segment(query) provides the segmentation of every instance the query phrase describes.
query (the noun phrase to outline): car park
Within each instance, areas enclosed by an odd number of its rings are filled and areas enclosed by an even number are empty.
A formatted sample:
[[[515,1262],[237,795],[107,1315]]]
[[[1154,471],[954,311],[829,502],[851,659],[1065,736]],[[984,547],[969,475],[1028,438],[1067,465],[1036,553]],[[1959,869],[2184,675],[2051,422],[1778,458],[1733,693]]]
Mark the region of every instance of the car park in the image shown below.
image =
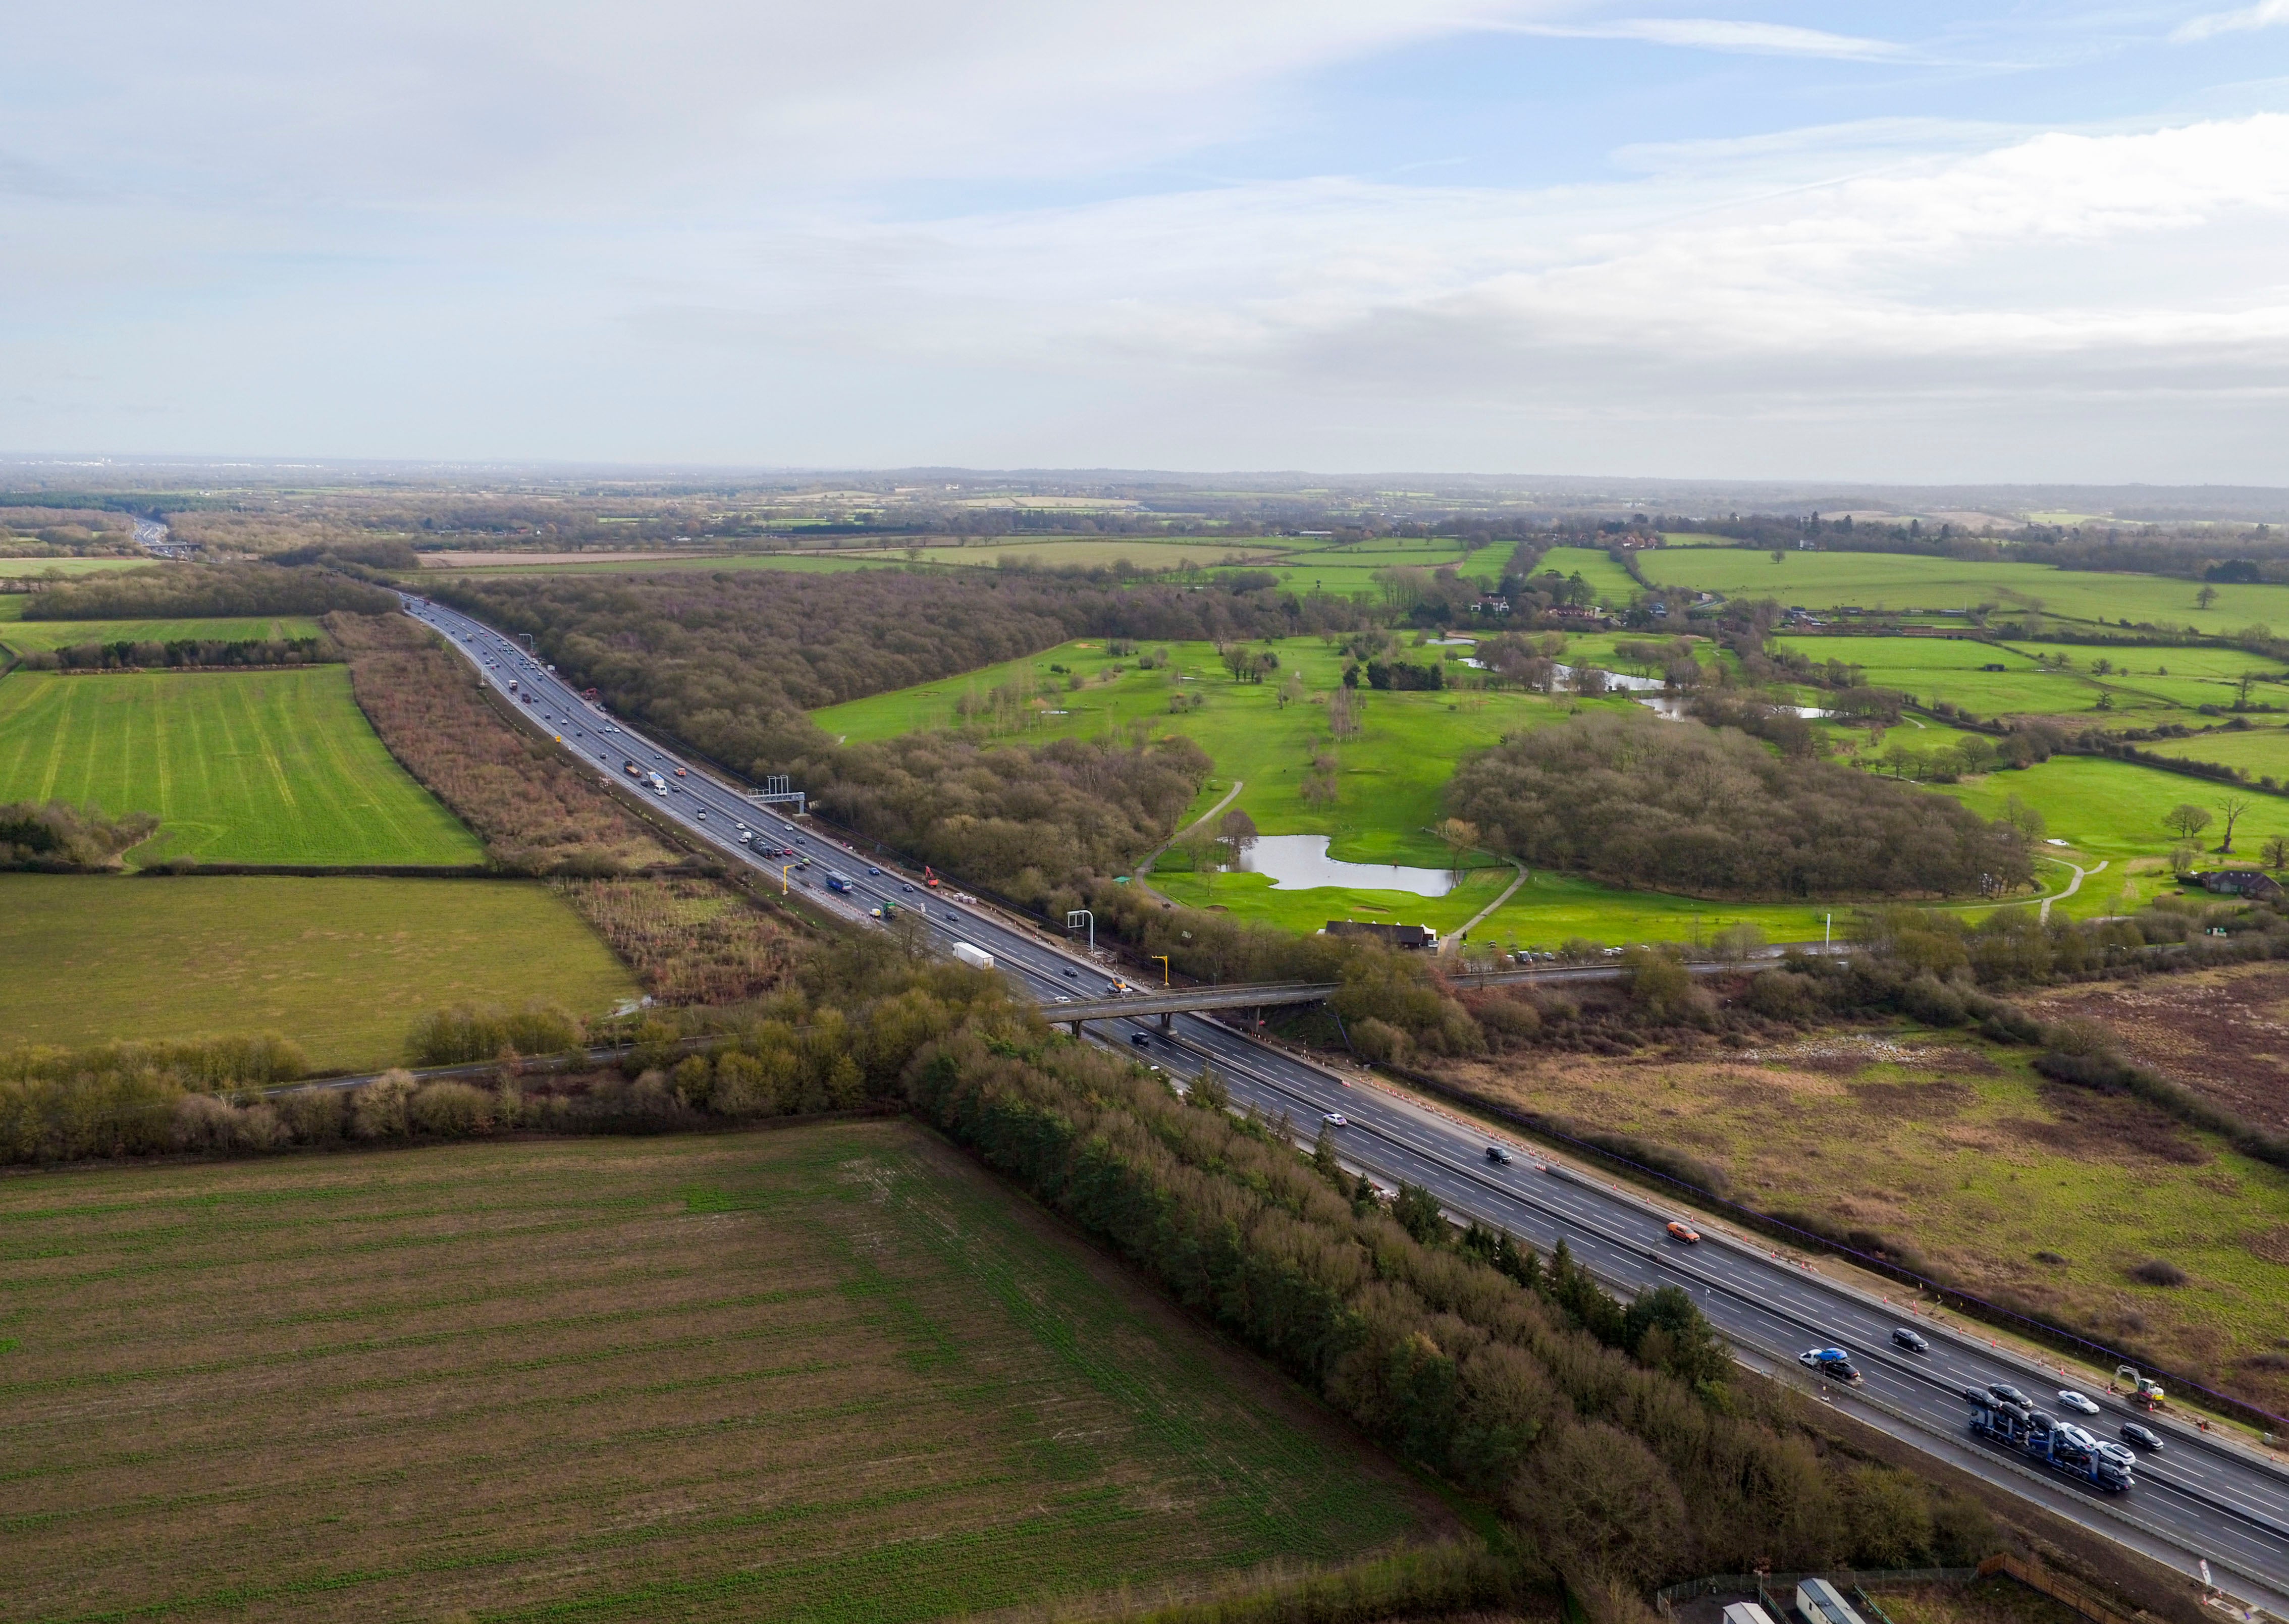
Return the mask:
[[[1697,1244],[1701,1238],[1697,1231],[1681,1222],[1672,1221],[1665,1224],[1666,1231],[1671,1238],[1687,1244]]]
[[[2062,1408],[2084,1415],[2094,1415],[2101,1413],[2100,1406],[2086,1396],[2074,1389],[2062,1389],[2057,1395],[2057,1402]]]
[[[1918,1332],[1907,1327],[1895,1327],[1891,1333],[1891,1340],[1896,1345],[1914,1353],[1927,1353],[1929,1349],[1928,1341]]]
[[[2150,1429],[2135,1421],[2123,1423],[2119,1429],[2119,1436],[2129,1443],[2150,1452],[2160,1452],[2164,1447],[2164,1442],[2160,1436]]]

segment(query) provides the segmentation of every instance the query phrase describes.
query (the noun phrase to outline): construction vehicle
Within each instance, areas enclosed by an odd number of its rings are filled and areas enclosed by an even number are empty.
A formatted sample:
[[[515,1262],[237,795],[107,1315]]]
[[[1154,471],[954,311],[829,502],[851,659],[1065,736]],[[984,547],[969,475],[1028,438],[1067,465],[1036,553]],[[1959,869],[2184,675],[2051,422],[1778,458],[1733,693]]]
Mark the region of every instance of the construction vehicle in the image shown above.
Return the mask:
[[[929,888],[937,888],[941,883],[929,865],[925,864],[925,883]]]
[[[2115,1374],[2116,1380],[2126,1385],[2130,1400],[2149,1412],[2165,1407],[2165,1393],[2158,1384],[2143,1377],[2136,1368],[2127,1365],[2118,1366]]]
[[[2121,1493],[2135,1485],[2130,1468],[2100,1450],[2096,1438],[2079,1426],[2056,1420],[2046,1413],[1967,1389],[1965,1396],[1971,1405],[1970,1429],[1974,1434],[2035,1459],[2073,1479],[2089,1484],[2107,1493]]]
[[[952,946],[952,954],[957,960],[976,968],[992,970],[994,967],[994,960],[992,955],[967,943],[957,942]]]

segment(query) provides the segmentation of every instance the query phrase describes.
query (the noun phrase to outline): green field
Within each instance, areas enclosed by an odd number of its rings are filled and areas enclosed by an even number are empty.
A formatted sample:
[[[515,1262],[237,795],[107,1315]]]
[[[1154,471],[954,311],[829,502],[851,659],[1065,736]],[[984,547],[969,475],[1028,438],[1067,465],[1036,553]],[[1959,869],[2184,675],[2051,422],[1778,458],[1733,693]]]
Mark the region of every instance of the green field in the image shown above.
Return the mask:
[[[137,568],[155,563],[154,559],[145,556],[120,557],[0,557],[0,577],[22,577],[36,579],[52,574],[68,577],[116,569]]]
[[[162,819],[160,834],[133,854],[143,864],[180,856],[217,862],[323,864],[467,864],[483,860],[482,845],[390,757],[353,701],[346,666],[323,665],[293,670],[245,673],[140,673],[73,675],[19,673],[0,681],[0,801],[61,800],[119,813],[145,810]]]
[[[13,622],[20,619],[30,601],[28,593],[0,593],[0,622]]]
[[[2231,766],[2255,776],[2269,776],[2289,782],[2289,728],[2275,719],[2259,719],[2246,730],[2222,729],[2184,739],[2159,740],[2138,746],[2157,754]]]
[[[1950,610],[1991,604],[2014,617],[2035,607],[2052,618],[2117,625],[2122,620],[2194,626],[2206,634],[2235,631],[2255,624],[2289,628],[2289,585],[2220,585],[2211,608],[2198,607],[2199,583],[2141,575],[2061,570],[2044,564],[1974,562],[1895,554],[1784,552],[1777,563],[1767,552],[1701,547],[1640,553],[1640,568],[1654,583],[1822,609],[1851,605],[1864,609]],[[2157,654],[2165,665],[2170,651],[2131,650],[2136,665]]]
[[[1983,718],[2012,713],[2070,714],[2097,713],[2102,698],[2124,728],[2148,725],[2159,719],[2130,713],[2232,705],[2244,673],[2259,679],[2252,697],[2278,703],[2284,698],[2281,664],[2237,649],[2212,647],[2110,649],[2103,646],[1992,642],[1960,638],[1896,636],[1786,636],[1773,640],[1777,646],[1822,663],[1833,659],[1862,667],[1868,684],[1903,691],[1926,706],[1950,701]],[[1988,664],[2006,666],[2000,673],[1982,670]]]
[[[1602,550],[1554,546],[1544,553],[1532,573],[1535,578],[1551,571],[1567,577],[1578,573],[1597,595],[1598,605],[1615,609],[1626,607],[1642,593],[1643,589]]]
[[[413,1016],[463,1000],[518,1007],[540,995],[582,1014],[605,1013],[638,992],[628,975],[567,904],[538,881],[227,877],[151,878],[0,874],[0,987],[4,987],[7,1040],[76,1046],[117,1039],[156,1039],[278,1030],[303,1045],[316,1065],[355,1071],[395,1063]]]
[[[181,640],[219,641],[275,641],[320,636],[322,631],[315,620],[302,617],[146,620],[142,621],[19,621],[0,637],[0,644],[20,651],[59,649],[82,644],[122,641],[166,642]]]
[[[46,1619],[214,1618],[903,1621],[955,1616],[1062,1617],[1089,1594],[1183,1592],[1267,1567],[1346,1563],[1453,1526],[1432,1501],[1294,1389],[1223,1345],[927,1133],[896,1121],[740,1134],[501,1143],[86,1172],[0,1186],[9,1292],[0,1310],[10,1613]]]
[[[2178,842],[2161,820],[2173,807],[2186,802],[2213,808],[2232,788],[2136,764],[2097,758],[2061,756],[2019,771],[1999,771],[1952,786],[1936,786],[1987,816],[1999,815],[2008,795],[2014,794],[2044,815],[2050,836],[2066,840],[2083,853],[2110,859],[2166,856]],[[2253,856],[2264,835],[2289,832],[2289,800],[2253,792],[2245,795],[2256,807],[2237,826],[2236,848]],[[2205,835],[2205,844],[2214,846],[2222,832],[2221,820]]]

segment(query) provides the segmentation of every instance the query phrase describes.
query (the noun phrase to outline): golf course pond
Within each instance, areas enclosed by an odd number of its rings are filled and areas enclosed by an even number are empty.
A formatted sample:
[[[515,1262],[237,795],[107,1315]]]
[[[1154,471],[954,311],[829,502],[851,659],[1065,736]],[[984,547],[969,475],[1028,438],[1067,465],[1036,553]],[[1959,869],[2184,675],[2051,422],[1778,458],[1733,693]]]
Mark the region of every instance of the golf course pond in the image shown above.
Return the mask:
[[[1407,892],[1427,897],[1442,896],[1454,888],[1454,875],[1447,870],[1392,864],[1358,864],[1335,860],[1328,856],[1330,836],[1297,834],[1258,837],[1240,854],[1240,870],[1267,876],[1274,886],[1298,889],[1333,887]]]

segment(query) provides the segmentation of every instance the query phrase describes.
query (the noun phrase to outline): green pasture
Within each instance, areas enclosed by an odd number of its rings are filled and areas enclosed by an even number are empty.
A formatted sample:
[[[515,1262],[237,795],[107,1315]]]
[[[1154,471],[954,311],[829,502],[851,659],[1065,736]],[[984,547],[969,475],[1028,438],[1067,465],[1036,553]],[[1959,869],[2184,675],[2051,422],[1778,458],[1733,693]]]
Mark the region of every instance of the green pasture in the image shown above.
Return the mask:
[[[122,557],[0,557],[0,577],[15,577],[38,579],[52,574],[66,577],[145,566],[155,562],[149,556]]]
[[[66,1046],[278,1031],[302,1045],[316,1065],[355,1071],[396,1063],[410,1022],[419,1014],[462,1001],[516,1007],[538,995],[580,1013],[605,1013],[638,992],[627,972],[568,904],[538,882],[485,880],[0,874],[0,987],[6,988],[7,1037],[13,1041]]]
[[[181,640],[221,641],[277,641],[320,636],[317,621],[305,617],[238,617],[233,618],[122,621],[20,621],[12,625],[0,642],[20,651],[60,649],[81,644],[126,641],[166,642]]]
[[[1735,547],[1740,545],[1736,538],[1696,532],[1666,532],[1662,534],[1664,547]]]
[[[2228,794],[2243,793],[2256,805],[2240,822],[2236,833],[2237,850],[2253,854],[2265,835],[2289,832],[2289,800],[2211,783],[2137,764],[2094,757],[2060,756],[2021,770],[1998,771],[1954,785],[1934,786],[1986,816],[1999,816],[2012,793],[2045,816],[2049,837],[2064,839],[2080,852],[2111,860],[2166,856],[2179,840],[2162,823],[2165,815],[2179,803],[2193,803],[2213,810]],[[2204,836],[2205,847],[2213,847],[2223,832],[2221,818]]]
[[[969,566],[1031,563],[1046,568],[1110,567],[1121,561],[1140,569],[1218,568],[1227,558],[1256,559],[1286,551],[1278,542],[1242,538],[1192,541],[1110,537],[993,542],[963,545],[936,545],[922,548],[922,562]],[[905,549],[893,545],[870,549],[868,556],[904,561]]]
[[[481,844],[390,757],[354,702],[345,666],[241,673],[17,673],[0,682],[0,801],[60,800],[118,813],[143,810],[161,818],[160,834],[133,854],[140,864],[181,856],[217,862],[319,864],[463,864],[482,861]]]
[[[2232,766],[2257,777],[2268,776],[2289,783],[2289,728],[2275,719],[2258,721],[2245,730],[2222,729],[2183,739],[2165,739],[2140,744],[2136,747],[2164,756]]]
[[[1626,607],[1643,592],[1637,583],[1601,549],[1554,547],[1545,552],[1533,571],[1535,578],[1551,572],[1568,577],[1578,573],[1597,595],[1598,604],[1610,608]],[[1660,579],[1649,574],[1648,579]]]
[[[1654,583],[1821,609],[1853,605],[1864,609],[1959,609],[1990,603],[2009,616],[2036,609],[2050,617],[2117,626],[2122,620],[2194,626],[2205,633],[2221,633],[2257,624],[2289,628],[2289,585],[2219,585],[2211,608],[2199,607],[2200,583],[2126,573],[2070,571],[2029,562],[1989,563],[1897,554],[1783,552],[1776,562],[1767,551],[1707,548],[1662,549],[1640,555],[1640,568]],[[2133,650],[2133,664],[2159,650]]]
[[[14,622],[20,620],[30,601],[29,593],[0,593],[0,622]]]
[[[1969,639],[1868,636],[1791,636],[1775,639],[1779,646],[1817,661],[1838,660],[1862,667],[1868,684],[1903,691],[1926,706],[1950,701],[1983,718],[2009,713],[2095,714],[2103,708],[2124,720],[2110,725],[2135,726],[2160,719],[2133,717],[2133,712],[2193,709],[2204,705],[2229,705],[2236,700],[2244,673],[2260,680],[2253,698],[2281,700],[2280,664],[2233,648],[2110,648],[2105,646],[1987,642]]]

